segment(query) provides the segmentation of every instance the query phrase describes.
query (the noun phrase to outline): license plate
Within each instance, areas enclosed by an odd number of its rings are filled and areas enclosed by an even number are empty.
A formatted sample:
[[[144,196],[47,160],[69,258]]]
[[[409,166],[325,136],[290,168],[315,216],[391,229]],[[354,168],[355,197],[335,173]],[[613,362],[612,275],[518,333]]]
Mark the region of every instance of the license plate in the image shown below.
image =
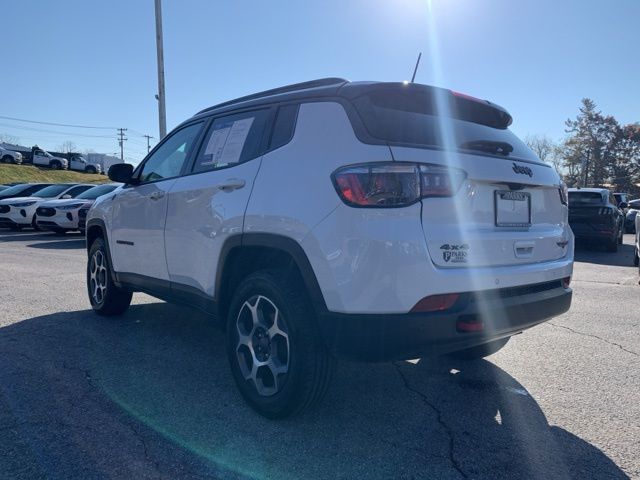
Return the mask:
[[[499,227],[527,227],[531,226],[531,197],[530,193],[517,191],[495,191],[495,224]]]

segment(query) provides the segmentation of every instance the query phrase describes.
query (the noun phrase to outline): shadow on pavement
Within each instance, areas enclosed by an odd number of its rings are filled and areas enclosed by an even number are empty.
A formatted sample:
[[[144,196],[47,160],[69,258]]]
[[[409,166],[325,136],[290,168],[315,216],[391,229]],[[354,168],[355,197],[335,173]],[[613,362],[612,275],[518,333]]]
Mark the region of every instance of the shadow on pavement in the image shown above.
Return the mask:
[[[576,244],[575,255],[575,261],[580,262],[614,266],[633,267],[634,249],[633,245],[627,243],[618,246],[618,251],[614,253],[605,251],[602,247],[581,242]]]
[[[341,363],[327,398],[315,412],[284,421],[270,421],[256,415],[241,401],[226,364],[223,334],[209,318],[185,308],[158,303],[132,306],[123,318],[99,318],[89,311],[64,312],[33,318],[0,329],[0,471],[12,478],[99,478],[195,477],[281,479],[306,478],[628,478],[602,451],[560,427],[549,425],[536,400],[510,375],[486,360],[471,364],[451,364],[429,361],[374,364]]]
[[[39,243],[30,244],[26,246],[31,248],[46,249],[82,249],[86,248],[86,242],[84,237],[80,238],[76,238],[70,237],[67,239],[60,240],[61,236],[56,236],[57,241],[51,241]]]

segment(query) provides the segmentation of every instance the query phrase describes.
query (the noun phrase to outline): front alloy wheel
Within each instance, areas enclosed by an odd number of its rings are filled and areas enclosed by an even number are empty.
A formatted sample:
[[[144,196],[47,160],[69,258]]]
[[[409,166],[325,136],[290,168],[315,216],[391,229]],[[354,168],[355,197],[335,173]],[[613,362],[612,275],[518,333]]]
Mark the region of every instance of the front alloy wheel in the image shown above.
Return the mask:
[[[130,304],[132,297],[132,292],[118,287],[113,281],[108,257],[106,244],[102,238],[98,238],[92,243],[89,253],[89,257],[87,265],[87,288],[90,302],[93,309],[97,314],[106,316],[117,315],[124,313]]]

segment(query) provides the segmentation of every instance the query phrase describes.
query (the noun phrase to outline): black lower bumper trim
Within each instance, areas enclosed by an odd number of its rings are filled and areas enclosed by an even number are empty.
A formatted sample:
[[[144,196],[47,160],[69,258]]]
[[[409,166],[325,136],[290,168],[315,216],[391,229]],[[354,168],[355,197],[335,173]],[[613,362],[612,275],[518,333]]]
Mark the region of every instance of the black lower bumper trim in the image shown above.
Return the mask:
[[[567,311],[571,306],[572,290],[560,287],[521,295],[503,295],[494,293],[485,296],[477,293],[469,296],[469,302],[463,307],[455,311],[431,313],[383,314],[349,314],[326,312],[319,314],[319,323],[326,344],[333,353],[344,358],[366,361],[388,361],[441,355],[464,349],[516,334]],[[482,322],[484,329],[476,332],[458,332],[457,322]]]

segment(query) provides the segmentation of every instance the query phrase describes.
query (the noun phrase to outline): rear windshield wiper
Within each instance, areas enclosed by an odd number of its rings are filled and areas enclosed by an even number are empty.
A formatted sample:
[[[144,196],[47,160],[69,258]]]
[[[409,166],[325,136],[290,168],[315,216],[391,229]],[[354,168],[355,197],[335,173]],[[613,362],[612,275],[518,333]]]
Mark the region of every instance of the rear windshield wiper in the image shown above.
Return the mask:
[[[514,148],[510,143],[506,142],[486,140],[475,140],[471,141],[465,142],[460,145],[460,148],[471,150],[481,151],[487,153],[495,154],[499,154],[507,156],[512,152]]]

